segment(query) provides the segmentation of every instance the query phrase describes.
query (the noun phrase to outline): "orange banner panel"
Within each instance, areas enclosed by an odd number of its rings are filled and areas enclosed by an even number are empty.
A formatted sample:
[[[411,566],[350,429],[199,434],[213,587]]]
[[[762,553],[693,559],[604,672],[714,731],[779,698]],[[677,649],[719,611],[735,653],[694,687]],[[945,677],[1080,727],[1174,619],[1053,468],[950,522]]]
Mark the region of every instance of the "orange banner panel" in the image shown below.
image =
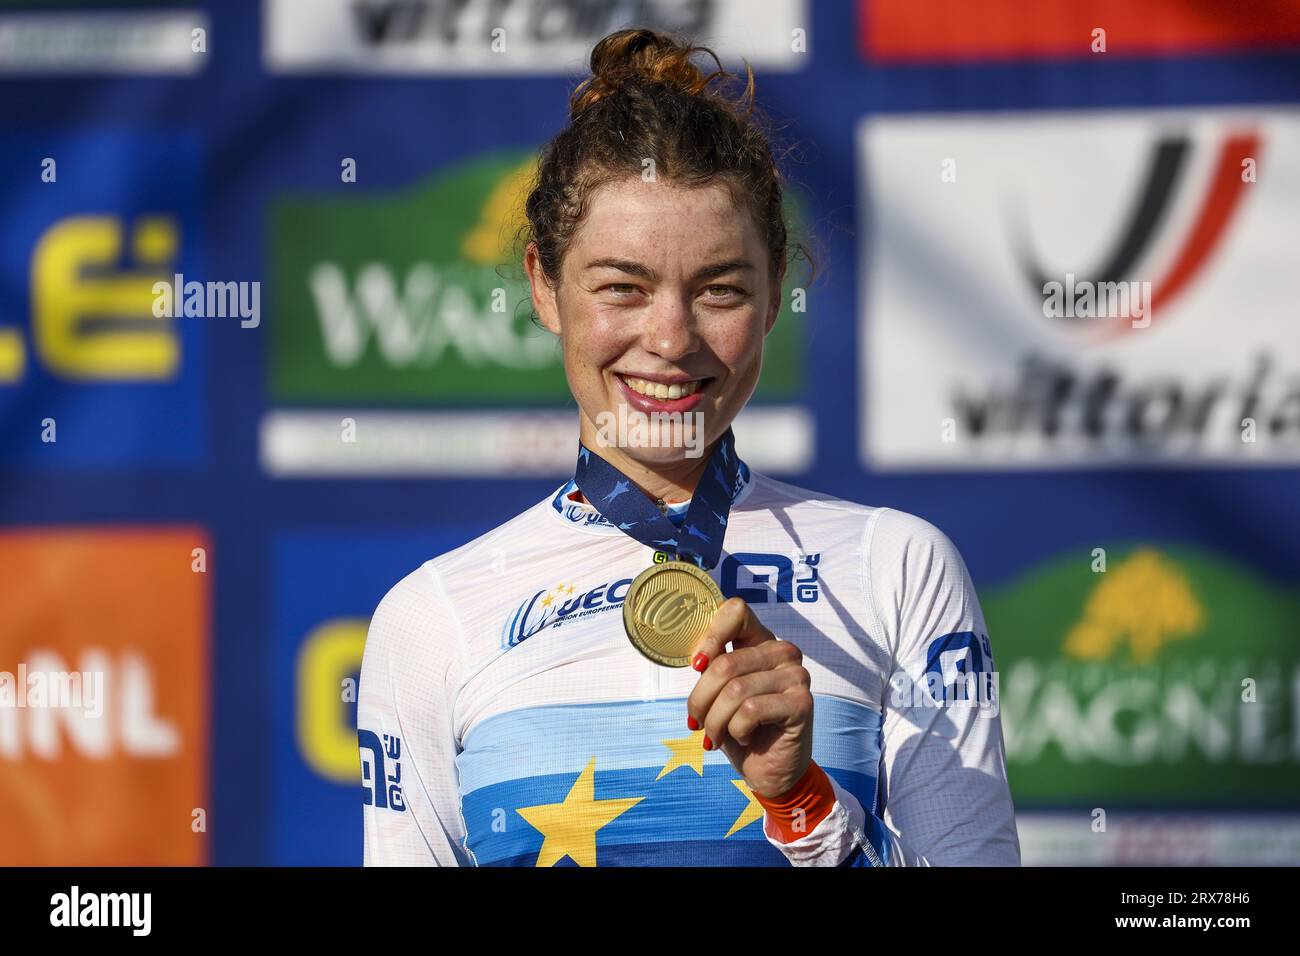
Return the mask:
[[[207,862],[208,656],[209,609],[206,534],[190,527],[133,528],[0,531],[0,865],[193,865]],[[203,548],[203,570],[197,570],[195,548]]]

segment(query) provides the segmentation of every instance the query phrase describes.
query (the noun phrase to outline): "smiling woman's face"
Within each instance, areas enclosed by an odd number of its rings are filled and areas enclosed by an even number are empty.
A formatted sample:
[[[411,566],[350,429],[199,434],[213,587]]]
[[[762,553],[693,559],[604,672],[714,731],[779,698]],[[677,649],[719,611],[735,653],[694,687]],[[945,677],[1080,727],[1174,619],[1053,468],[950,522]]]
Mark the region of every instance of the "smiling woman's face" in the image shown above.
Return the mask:
[[[586,215],[565,253],[559,285],[552,290],[543,282],[534,248],[524,259],[542,325],[561,338],[568,382],[581,411],[581,439],[593,449],[610,447],[601,437],[602,423],[617,423],[621,413],[630,420],[657,421],[643,447],[618,446],[618,453],[651,467],[694,457],[721,436],[751,396],[761,369],[763,342],[779,311],[779,284],[769,280],[769,255],[751,215],[732,206],[728,190],[721,184],[690,188],[633,177],[593,190]]]

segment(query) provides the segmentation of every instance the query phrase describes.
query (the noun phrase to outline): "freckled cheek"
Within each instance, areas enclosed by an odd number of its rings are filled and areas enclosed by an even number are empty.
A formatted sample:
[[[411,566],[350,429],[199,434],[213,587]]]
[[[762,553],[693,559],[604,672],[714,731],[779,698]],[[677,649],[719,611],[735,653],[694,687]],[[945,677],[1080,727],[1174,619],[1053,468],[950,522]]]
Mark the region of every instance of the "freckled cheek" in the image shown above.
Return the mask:
[[[615,323],[597,314],[583,316],[566,324],[565,342],[566,362],[571,371],[598,375],[603,369],[612,364],[626,352],[627,344],[622,340],[626,337]]]
[[[737,375],[744,375],[756,365],[761,354],[762,340],[761,330],[756,332],[754,323],[737,323],[733,328],[718,330],[716,334],[709,337],[709,345],[714,354]]]

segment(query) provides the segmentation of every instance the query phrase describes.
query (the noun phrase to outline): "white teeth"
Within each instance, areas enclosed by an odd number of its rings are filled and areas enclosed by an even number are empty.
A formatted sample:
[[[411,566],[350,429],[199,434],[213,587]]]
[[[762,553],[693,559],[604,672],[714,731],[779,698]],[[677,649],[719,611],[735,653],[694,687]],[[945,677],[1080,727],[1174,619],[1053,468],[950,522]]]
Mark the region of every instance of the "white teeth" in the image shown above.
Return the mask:
[[[697,392],[701,384],[698,380],[682,384],[666,385],[628,376],[624,376],[624,380],[632,390],[649,397],[653,397],[659,400],[672,400],[686,397]]]

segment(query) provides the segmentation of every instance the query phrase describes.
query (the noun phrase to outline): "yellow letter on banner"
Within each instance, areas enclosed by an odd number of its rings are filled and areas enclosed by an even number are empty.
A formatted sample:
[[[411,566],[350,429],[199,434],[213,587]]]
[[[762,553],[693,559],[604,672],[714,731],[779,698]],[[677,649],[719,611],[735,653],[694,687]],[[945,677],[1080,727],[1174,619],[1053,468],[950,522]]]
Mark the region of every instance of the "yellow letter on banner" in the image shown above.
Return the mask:
[[[51,372],[73,380],[169,379],[179,369],[180,341],[170,318],[155,318],[153,283],[172,280],[170,266],[175,260],[179,242],[174,221],[160,217],[139,222],[134,238],[133,253],[145,260],[138,271],[115,270],[122,252],[122,224],[111,216],[82,216],[63,219],[47,229],[35,247],[31,267],[33,346]],[[82,329],[86,320],[95,318],[125,320],[136,326],[153,321],[157,328],[110,329],[92,334]]]
[[[305,761],[314,771],[329,779],[342,783],[360,783],[360,762],[357,733],[342,695],[343,680],[359,671],[367,630],[366,619],[342,618],[323,622],[308,635],[299,653],[297,667],[297,732],[299,746]]]
[[[22,380],[25,369],[25,345],[20,331],[12,328],[1,328],[0,333],[0,384],[13,384]]]

